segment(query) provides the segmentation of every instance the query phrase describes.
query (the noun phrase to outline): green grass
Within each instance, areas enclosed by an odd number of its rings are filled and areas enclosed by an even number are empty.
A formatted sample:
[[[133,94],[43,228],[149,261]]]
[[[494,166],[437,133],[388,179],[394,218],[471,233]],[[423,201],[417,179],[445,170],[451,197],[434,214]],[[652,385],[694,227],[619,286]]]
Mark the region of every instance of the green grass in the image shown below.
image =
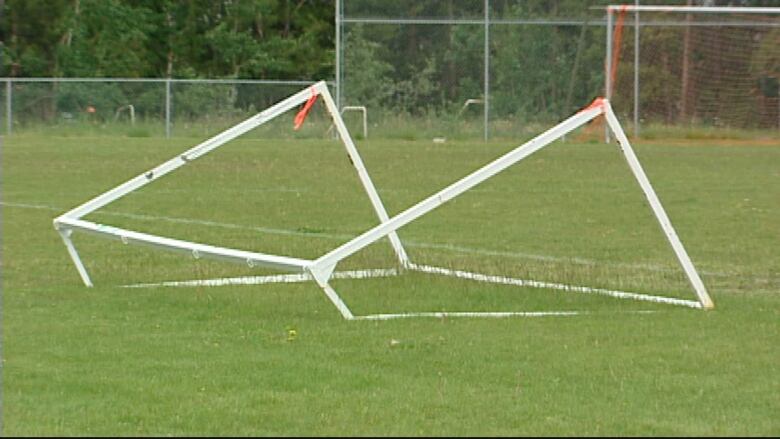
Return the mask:
[[[84,289],[51,222],[55,216],[196,144],[200,138],[158,139],[139,132],[120,137],[56,137],[31,133],[3,139],[3,435],[778,435],[780,406],[780,255],[777,250],[780,219],[780,144],[680,144],[653,140],[635,148],[717,306],[710,312],[595,297],[483,284],[419,274],[359,281],[333,282],[355,313],[450,310],[587,310],[591,314],[569,317],[494,319],[417,319],[381,322],[345,322],[314,283],[211,288],[125,289],[125,283],[255,274],[250,268],[190,259],[80,235],[74,237],[97,287]],[[413,260],[461,268],[693,298],[615,145],[558,143],[400,231]],[[377,222],[343,152],[335,142],[309,139],[266,140],[242,139],[88,217],[99,222],[208,243],[309,258],[315,257]],[[358,145],[389,212],[396,213],[519,143],[420,140],[362,140]],[[384,241],[344,262],[339,269],[392,266],[392,254]]]

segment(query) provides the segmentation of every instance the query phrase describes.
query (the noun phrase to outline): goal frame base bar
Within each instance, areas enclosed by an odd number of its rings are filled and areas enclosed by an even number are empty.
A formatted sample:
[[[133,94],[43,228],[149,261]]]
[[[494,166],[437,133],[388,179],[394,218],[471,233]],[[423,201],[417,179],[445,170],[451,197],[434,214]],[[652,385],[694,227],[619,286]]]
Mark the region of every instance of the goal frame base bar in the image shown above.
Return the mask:
[[[75,230],[120,241],[126,244],[146,245],[170,251],[190,253],[194,258],[205,257],[305,274],[306,280],[314,280],[346,320],[358,319],[330,284],[330,280],[338,277],[333,271],[341,261],[383,238],[388,237],[401,269],[449,275],[462,278],[529,287],[538,286],[577,292],[603,293],[610,291],[486,275],[415,264],[409,258],[397,234],[397,230],[531,155],[576,129],[602,115],[606,118],[608,128],[612,131],[631,170],[698,298],[698,302],[613,291],[612,296],[680,305],[710,310],[714,305],[700,277],[675,231],[613,111],[608,100],[599,98],[587,107],[539,135],[391,218],[387,213],[325,83],[319,82],[147,172],[85,203],[54,219],[54,227],[60,234],[71,258],[85,285],[92,286],[92,282],[70,236]],[[314,260],[300,259],[213,246],[151,235],[84,221],[82,217],[171,172],[283,113],[309,100],[315,94],[321,95],[380,223],[349,241]],[[484,313],[466,313],[473,316],[488,315]],[[516,316],[528,313],[516,312]]]
[[[633,292],[551,282],[479,273],[428,265],[422,265],[411,263],[406,267],[406,271],[418,272],[470,280],[477,282],[542,289],[547,289],[584,294],[602,295],[616,298],[659,303],[695,308],[702,308],[701,303],[697,301]],[[185,287],[257,285],[280,283],[300,283],[315,280],[310,273],[232,277],[178,281],[170,281],[124,285],[125,288]],[[364,279],[393,277],[401,275],[405,271],[394,268],[380,268],[358,270],[336,271],[332,273],[331,279]]]
[[[405,270],[410,271],[469,280],[481,283],[516,286],[540,289],[549,289],[572,293],[608,296],[614,298],[657,303],[700,309],[703,305],[696,301],[632,292],[509,277],[464,271],[428,265],[420,265],[411,263]],[[310,273],[257,276],[249,276],[133,284],[122,286],[128,288],[193,287],[245,286],[252,285],[302,283],[314,280]],[[442,318],[453,317],[489,317],[496,318],[519,317],[572,316],[593,314],[588,311],[437,311],[433,312],[416,312],[352,315],[351,320],[387,320],[420,317]],[[338,271],[332,273],[331,279],[362,279],[396,277],[402,275],[404,270],[393,268]],[[653,313],[655,310],[637,310],[630,313]]]

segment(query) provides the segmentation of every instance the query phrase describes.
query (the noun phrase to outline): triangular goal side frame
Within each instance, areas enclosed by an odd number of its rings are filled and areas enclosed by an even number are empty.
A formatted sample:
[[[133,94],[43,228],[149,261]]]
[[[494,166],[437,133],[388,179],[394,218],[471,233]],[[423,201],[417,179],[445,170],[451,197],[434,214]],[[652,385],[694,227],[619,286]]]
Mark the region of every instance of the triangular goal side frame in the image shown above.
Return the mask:
[[[608,100],[599,97],[590,105],[557,125],[391,218],[315,260],[310,269],[315,280],[329,296],[338,296],[329,283],[337,263],[422,216],[531,155],[599,116],[604,115],[608,126],[615,136],[632,173],[639,185],[697,297],[697,301],[635,293],[496,276],[460,271],[409,262],[403,266],[410,270],[499,284],[546,288],[590,294],[601,294],[614,297],[685,306],[710,310],[714,305],[700,277],[644,171]],[[378,320],[395,318],[463,316],[470,317],[491,317],[549,315],[569,315],[577,313],[544,312],[540,313],[518,312],[459,312],[453,313],[433,312],[395,314],[379,314],[356,317],[342,312],[345,318]]]
[[[546,288],[671,304],[710,310],[714,305],[708,293],[631,146],[608,101],[602,98],[597,99],[589,106],[541,134],[393,217],[389,218],[324,82],[319,82],[309,90],[304,90],[240,124],[189,150],[183,154],[93,199],[57,218],[53,222],[86,286],[93,285],[70,238],[72,231],[77,230],[130,243],[146,245],[192,254],[195,258],[206,257],[302,273],[289,281],[314,280],[346,320],[369,320],[414,317],[439,317],[448,316],[489,317],[553,315],[572,315],[576,312],[483,312],[381,314],[355,316],[330,284],[330,279],[342,277],[364,277],[363,273],[333,273],[340,261],[387,236],[403,269],[500,284]],[[601,115],[605,116],[609,128],[617,138],[621,150],[699,301],[693,301],[660,296],[502,277],[416,264],[410,261],[396,233],[402,227],[497,174]],[[314,92],[323,96],[328,110],[380,221],[378,225],[314,260],[306,260],[217,247],[145,234],[83,221],[81,217],[127,194],[308,100]]]
[[[244,134],[318,96],[322,97],[328,112],[366,193],[380,222],[389,220],[387,212],[337,108],[325,82],[320,81],[234,126],[197,145],[156,167],[76,207],[53,220],[54,228],[58,231],[85,286],[92,287],[93,283],[70,237],[74,231],[86,232],[97,236],[119,240],[126,244],[139,244],[192,255],[195,259],[203,257],[247,264],[251,267],[258,266],[294,272],[307,272],[314,261],[302,259],[219,247],[174,239],[118,228],[83,220],[83,217],[143,187],[184,166]],[[398,261],[403,266],[409,263],[407,254],[395,231],[387,234]]]

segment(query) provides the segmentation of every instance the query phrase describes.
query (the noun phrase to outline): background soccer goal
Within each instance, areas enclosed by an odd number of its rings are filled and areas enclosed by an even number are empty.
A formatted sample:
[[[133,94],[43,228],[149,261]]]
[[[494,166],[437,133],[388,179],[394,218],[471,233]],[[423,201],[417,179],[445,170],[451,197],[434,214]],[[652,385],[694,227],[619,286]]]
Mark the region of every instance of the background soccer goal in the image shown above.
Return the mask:
[[[780,129],[780,7],[725,7],[633,5],[610,5],[607,9],[607,27],[605,89],[618,114],[633,122],[635,136],[640,133],[640,125],[651,131],[653,126],[734,129]]]

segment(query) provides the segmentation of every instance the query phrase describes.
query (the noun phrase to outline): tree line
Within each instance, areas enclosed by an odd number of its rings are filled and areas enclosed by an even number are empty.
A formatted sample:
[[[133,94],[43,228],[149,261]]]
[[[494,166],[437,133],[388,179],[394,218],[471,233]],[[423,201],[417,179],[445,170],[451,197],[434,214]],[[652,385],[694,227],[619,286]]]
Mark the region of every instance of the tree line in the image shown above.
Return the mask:
[[[308,0],[5,0],[0,31],[2,46],[2,76],[23,77],[109,77],[238,78],[303,79],[332,77],[334,68],[334,1]]]
[[[344,23],[341,34],[341,63],[342,104],[361,105],[412,115],[480,115],[479,110],[461,108],[465,101],[483,98],[485,81],[490,82],[490,114],[504,118],[557,119],[570,113],[603,92],[605,48],[604,7],[615,0],[489,0],[489,16],[497,22],[489,28],[487,79],[485,65],[484,1],[476,0],[340,0],[344,16],[354,19]],[[335,0],[4,0],[0,0],[1,76],[26,77],[221,78],[318,80],[335,78]],[[780,31],[745,30],[743,40],[734,40],[735,31],[715,29],[699,42],[685,32],[686,26],[648,28],[642,32],[641,100],[657,107],[659,116],[668,121],[687,114],[675,102],[692,103],[705,98],[717,102],[720,91],[734,88],[734,80],[724,72],[737,72],[748,94],[768,108],[776,108]],[[177,89],[177,115],[190,112],[195,119],[203,109],[221,101],[226,111],[265,104],[279,98],[266,91],[228,87]],[[87,84],[26,91],[29,110],[49,119],[65,108],[68,112],[98,98]],[[160,89],[138,88],[129,84],[114,84],[99,94],[109,108],[132,101],[141,113],[158,114],[163,111]],[[774,6],[777,0],[643,0],[642,4]],[[419,19],[434,18],[468,19],[473,22],[456,24],[359,23],[358,17]],[[630,97],[633,84],[632,69],[618,69],[616,97]],[[699,80],[678,70],[689,60],[693,70],[709,72]],[[625,60],[631,60],[633,43],[625,43]],[[612,101],[630,112],[630,102]],[[715,51],[704,58],[700,46]],[[767,120],[777,120],[767,109]],[[714,112],[710,119],[723,118]],[[702,112],[688,111],[693,117]]]

